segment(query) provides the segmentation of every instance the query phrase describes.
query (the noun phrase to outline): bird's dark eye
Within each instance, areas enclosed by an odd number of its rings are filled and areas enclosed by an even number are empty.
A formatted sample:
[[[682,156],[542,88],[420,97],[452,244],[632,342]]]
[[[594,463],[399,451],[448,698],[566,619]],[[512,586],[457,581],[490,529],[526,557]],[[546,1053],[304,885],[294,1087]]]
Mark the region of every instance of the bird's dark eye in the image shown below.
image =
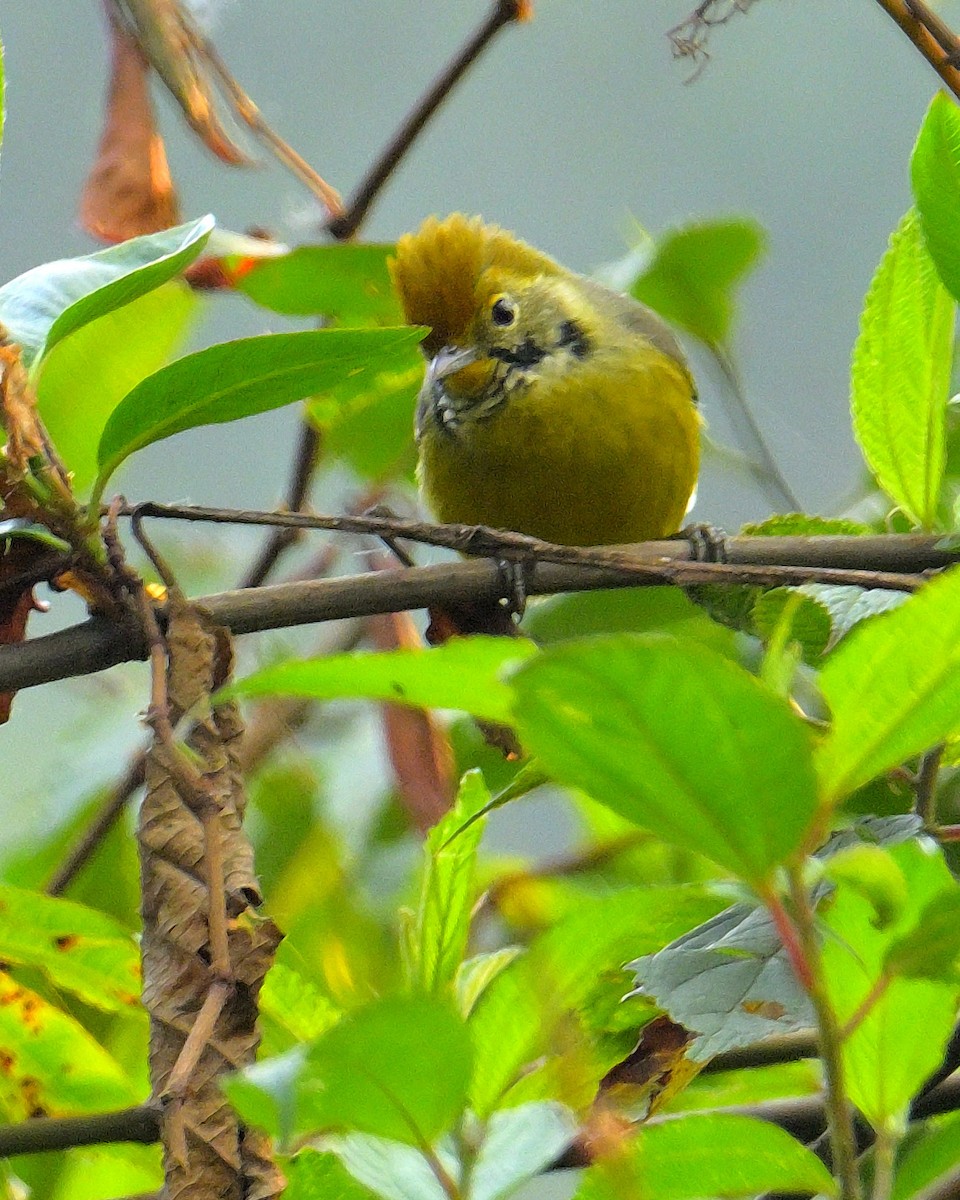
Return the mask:
[[[517,318],[517,309],[515,304],[505,296],[499,296],[491,304],[491,318],[495,326],[507,328],[513,325]]]

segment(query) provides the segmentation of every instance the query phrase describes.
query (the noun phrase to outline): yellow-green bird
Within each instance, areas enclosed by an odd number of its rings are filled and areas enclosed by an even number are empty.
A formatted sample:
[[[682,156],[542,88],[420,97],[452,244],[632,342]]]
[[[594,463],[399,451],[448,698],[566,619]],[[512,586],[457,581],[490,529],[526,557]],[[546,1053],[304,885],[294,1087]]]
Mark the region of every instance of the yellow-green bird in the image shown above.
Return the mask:
[[[576,545],[618,544],[662,537],[677,531],[690,504],[698,473],[700,424],[694,384],[678,341],[660,318],[642,304],[572,272],[500,228],[458,213],[441,220],[430,217],[418,231],[400,238],[390,268],[407,320],[431,327],[423,346],[428,361],[416,416],[420,484],[438,520],[509,529],[554,542]]]

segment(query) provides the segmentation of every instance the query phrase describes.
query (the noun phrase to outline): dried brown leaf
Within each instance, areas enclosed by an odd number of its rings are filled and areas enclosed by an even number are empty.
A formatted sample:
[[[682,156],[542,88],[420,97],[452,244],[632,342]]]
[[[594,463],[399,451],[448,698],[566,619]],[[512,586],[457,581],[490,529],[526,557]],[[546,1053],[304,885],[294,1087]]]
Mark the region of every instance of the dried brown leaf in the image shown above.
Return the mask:
[[[180,222],[178,199],[169,172],[163,141],[157,131],[149,87],[150,66],[129,29],[116,18],[110,20],[111,41],[111,76],[108,90],[103,131],[93,165],[85,183],[80,206],[80,223],[93,236],[110,243],[168,228]]]

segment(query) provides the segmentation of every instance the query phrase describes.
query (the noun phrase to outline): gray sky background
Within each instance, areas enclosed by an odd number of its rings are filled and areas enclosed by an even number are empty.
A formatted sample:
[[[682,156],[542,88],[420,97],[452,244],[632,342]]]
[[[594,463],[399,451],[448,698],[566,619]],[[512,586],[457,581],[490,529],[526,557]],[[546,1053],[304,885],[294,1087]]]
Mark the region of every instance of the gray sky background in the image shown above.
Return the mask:
[[[503,33],[418,144],[373,212],[363,236],[389,241],[431,212],[480,211],[581,272],[620,255],[633,218],[655,233],[693,217],[750,214],[769,230],[769,255],[744,289],[737,346],[751,402],[786,476],[808,511],[835,512],[856,483],[860,462],[849,431],[847,373],[863,295],[892,229],[910,202],[907,156],[938,80],[873,0],[762,0],[714,34],[709,64],[692,84],[689,65],[672,61],[665,32],[691,9],[695,0],[538,0],[535,21]],[[332,183],[347,194],[428,81],[488,9],[478,0],[357,1],[348,5],[312,0],[229,0],[219,8],[214,34],[221,53],[274,126]],[[7,121],[0,178],[0,281],[48,259],[96,249],[74,221],[78,197],[100,130],[106,61],[101,12],[94,0],[31,0],[0,5],[7,74]],[[16,803],[22,822],[51,820],[67,787],[70,751],[114,709],[127,712],[122,730],[111,716],[91,771],[108,778],[118,745],[138,736],[133,716],[144,692],[138,668],[93,683],[48,687],[21,695],[0,741],[0,806]],[[294,414],[290,411],[181,436],[139,455],[121,482],[127,496],[267,507],[275,502],[293,444]],[[288,240],[309,240],[318,216],[296,183],[271,163],[253,172],[225,169],[188,137],[170,100],[159,94],[158,107],[186,218],[211,210],[227,228],[266,225]],[[701,485],[696,517],[730,528],[769,511],[757,491],[708,467]],[[202,336],[211,340],[280,328],[278,321],[229,297],[214,304]],[[717,437],[726,437],[712,372],[700,363],[704,409]],[[23,729],[38,729],[37,754],[22,763]],[[941,4],[946,19],[960,22],[960,4]]]

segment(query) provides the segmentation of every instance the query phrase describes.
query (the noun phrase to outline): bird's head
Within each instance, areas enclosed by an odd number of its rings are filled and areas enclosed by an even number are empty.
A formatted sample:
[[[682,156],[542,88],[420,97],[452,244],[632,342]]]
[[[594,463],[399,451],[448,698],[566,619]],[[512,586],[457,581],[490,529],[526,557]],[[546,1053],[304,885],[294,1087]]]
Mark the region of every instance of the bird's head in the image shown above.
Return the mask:
[[[423,347],[428,363],[423,399],[439,406],[441,419],[451,426],[469,414],[479,418],[498,407],[505,397],[533,380],[588,354],[590,337],[574,287],[567,282],[568,274],[551,259],[495,226],[457,214],[440,221],[430,217],[417,232],[400,239],[390,269],[408,321],[431,326]]]

